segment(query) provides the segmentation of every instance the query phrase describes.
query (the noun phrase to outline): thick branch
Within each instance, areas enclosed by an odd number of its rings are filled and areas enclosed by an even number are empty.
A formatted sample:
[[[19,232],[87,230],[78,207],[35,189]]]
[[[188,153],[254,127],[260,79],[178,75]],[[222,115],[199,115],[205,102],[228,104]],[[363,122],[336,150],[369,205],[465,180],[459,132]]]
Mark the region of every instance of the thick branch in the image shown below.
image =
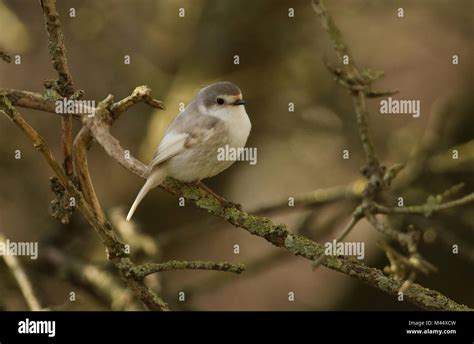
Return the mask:
[[[220,200],[206,190],[193,184],[183,183],[168,177],[160,186],[177,197],[184,197],[190,203],[214,215],[224,219],[237,227],[243,228],[252,234],[263,238],[275,245],[286,249],[293,254],[302,256],[312,261],[324,254],[324,247],[302,236],[291,234],[283,224],[275,224],[269,219],[252,215],[242,211],[237,207],[222,204]],[[98,108],[94,117],[86,119],[86,124],[96,140],[103,148],[109,156],[129,171],[143,178],[147,177],[148,170],[147,166],[132,156],[126,155],[118,140],[110,134],[111,115],[107,110],[112,102],[112,96],[108,96]],[[329,258],[322,264],[332,269],[344,273],[391,294],[397,294],[399,286],[396,281],[383,275],[380,270],[369,268],[359,262],[346,258],[327,257]],[[413,291],[407,298],[411,302],[422,306],[427,309],[445,309],[446,305],[438,304],[438,308],[426,300],[432,300],[424,294],[435,292],[420,286],[418,291]],[[459,305],[450,299],[449,309],[467,309],[466,306]],[[381,287],[380,282],[373,282],[381,279],[389,285]],[[353,272],[360,270],[360,274]]]
[[[284,248],[293,254],[301,256],[312,261],[324,254],[324,247],[304,237],[290,233],[284,224],[275,224],[269,219],[252,215],[242,211],[235,207],[229,207],[221,203],[219,199],[205,190],[195,185],[183,183],[168,177],[161,186],[169,192],[177,196],[185,198],[188,202],[221,218],[236,226],[246,230],[253,235],[260,236],[276,246]],[[341,272],[381,290],[396,296],[401,283],[391,278],[386,276],[379,270],[367,267],[358,261],[348,258],[328,257],[323,265],[336,271]],[[405,296],[407,300],[426,309],[449,310],[469,310],[466,306],[458,304],[439,293],[415,284],[407,292]],[[117,139],[108,140],[109,133],[97,140],[111,157],[131,172],[145,179],[147,166],[135,159],[126,159]],[[96,123],[96,133],[102,133],[100,125]]]
[[[2,88],[0,91],[0,96],[5,96],[11,101],[12,105],[26,108],[38,110],[51,113],[56,114],[54,101],[46,99],[42,94],[34,92],[20,90],[14,89],[10,89]]]

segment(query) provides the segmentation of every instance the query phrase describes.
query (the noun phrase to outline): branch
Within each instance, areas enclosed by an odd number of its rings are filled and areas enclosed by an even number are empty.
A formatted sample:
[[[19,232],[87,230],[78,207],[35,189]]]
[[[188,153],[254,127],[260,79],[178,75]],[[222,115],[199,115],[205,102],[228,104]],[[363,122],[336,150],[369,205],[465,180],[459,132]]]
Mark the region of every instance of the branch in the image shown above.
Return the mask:
[[[237,206],[231,206],[227,203],[223,204],[219,198],[200,187],[191,183],[183,183],[169,177],[159,186],[176,196],[185,198],[187,202],[207,211],[212,214],[225,220],[237,227],[243,228],[253,235],[260,236],[276,246],[284,248],[295,255],[300,255],[312,261],[324,254],[324,247],[304,237],[290,233],[284,224],[275,224],[269,219],[252,215],[242,211]],[[146,178],[148,171],[147,166],[132,156],[126,155],[118,140],[110,132],[110,127],[113,122],[112,114],[108,109],[112,106],[113,98],[110,94],[104,101],[100,102],[93,117],[84,119],[86,125],[90,130],[94,138],[111,158],[129,171],[142,178]],[[373,281],[383,278],[385,282],[397,282],[386,276],[379,270],[367,267],[359,262],[346,258],[329,257],[323,265],[337,271],[344,273],[391,294],[397,294],[397,284],[382,287]],[[420,287],[422,292],[415,292],[406,297],[412,302],[419,305],[425,304],[424,308],[430,309],[434,306],[426,302],[424,293],[433,293],[433,291]],[[460,309],[468,308],[461,305],[457,307],[455,302],[451,300],[453,308]],[[444,305],[438,304],[439,309],[443,309]],[[360,270],[361,274],[353,273]]]
[[[100,102],[95,112],[95,116],[84,118],[84,124],[88,129],[94,138],[104,149],[108,155],[112,157],[122,165],[122,166],[145,179],[148,173],[148,167],[133,157],[127,158],[124,150],[117,139],[110,134],[110,127],[117,116],[117,112],[113,114],[109,111],[109,107],[113,107],[113,96],[110,95]]]
[[[0,111],[13,121],[25,134],[32,142],[35,148],[41,152],[46,161],[58,177],[61,183],[64,187],[72,196],[76,198],[78,206],[80,210],[102,240],[107,249],[110,259],[122,274],[129,287],[142,302],[151,310],[169,310],[167,304],[151,291],[142,281],[138,281],[126,272],[134,266],[126,252],[125,245],[119,240],[113,227],[107,222],[99,222],[94,211],[88,204],[82,195],[68,178],[60,166],[47,146],[44,139],[28,124],[5,96],[0,98]]]
[[[403,207],[387,207],[378,203],[374,203],[375,209],[376,212],[382,214],[410,214],[423,215],[427,217],[431,216],[433,213],[452,208],[465,205],[474,202],[474,193],[471,193],[463,197],[455,200],[442,203],[436,198],[430,197],[425,204]]]
[[[237,227],[247,230],[251,234],[261,237],[278,247],[283,248],[293,254],[313,261],[324,254],[324,247],[302,236],[290,233],[284,224],[275,224],[269,219],[252,215],[242,211],[235,207],[228,207],[227,204],[222,204],[218,198],[196,185],[183,183],[171,178],[167,178],[160,187],[175,195],[186,198],[187,202],[207,211],[212,214],[225,220]],[[348,258],[328,257],[323,265],[336,271],[343,273],[372,286],[393,295],[397,295],[400,284],[392,278],[386,276],[379,270],[368,267],[357,261]],[[426,309],[451,310],[469,310],[466,306],[458,304],[439,293],[415,284],[404,294],[407,300]],[[145,178],[147,166],[134,158],[126,159],[122,149],[117,139],[111,137],[110,132],[108,135],[96,138],[108,154],[121,165],[140,177]],[[94,128],[97,133],[104,134],[101,128],[104,124],[95,123]]]
[[[174,260],[163,263],[149,263],[141,265],[136,266],[130,271],[136,278],[140,280],[149,275],[158,272],[173,270],[207,270],[224,271],[239,274],[245,270],[245,266],[242,264],[235,264],[227,262],[199,261],[179,261]]]
[[[407,234],[394,229],[390,226],[383,222],[379,221],[375,215],[370,211],[365,211],[365,217],[370,224],[378,231],[388,237],[400,243],[405,247],[409,247],[413,244],[411,236]]]
[[[74,140],[74,153],[73,157],[75,170],[79,180],[84,197],[92,207],[101,222],[105,221],[106,216],[101,206],[94,189],[88,166],[87,151],[91,148],[93,141],[93,137],[90,129],[85,125]],[[102,121],[107,123],[107,126],[104,125],[104,131],[103,135],[111,135],[106,128],[110,127],[120,114],[139,102],[144,102],[153,107],[160,109],[164,109],[163,103],[151,97],[151,90],[146,86],[139,86],[133,91],[131,95],[116,103],[112,103],[114,97],[110,96],[100,103],[94,113],[94,117],[101,118]],[[86,123],[95,121],[86,115],[82,120]]]
[[[247,278],[263,271],[267,271],[277,264],[281,261],[289,257],[288,252],[281,250],[272,250],[270,252],[247,263],[246,264],[245,277]],[[229,274],[214,274],[207,278],[196,281],[182,288],[186,294],[188,299],[199,293],[207,292],[218,289],[233,279]],[[334,228],[335,224],[339,222],[342,215],[346,213],[346,209],[343,205],[331,218],[318,228],[317,233],[317,238],[321,238],[326,236],[328,232]],[[302,217],[294,231],[296,234],[311,233],[311,224],[318,214],[317,212],[312,211]]]
[[[206,278],[195,281],[179,289],[184,291],[188,300],[192,298],[199,293],[203,293],[218,289],[222,287],[227,283],[233,280],[231,274],[213,274]],[[272,251],[272,252],[245,264],[245,277],[247,278],[260,272],[267,271],[272,268],[272,266],[288,257],[285,251],[280,250]]]
[[[25,299],[29,307],[33,311],[39,311],[43,310],[35,294],[31,283],[28,277],[22,267],[21,264],[16,256],[12,255],[4,254],[3,258],[6,264],[10,270],[12,274],[16,280]],[[5,242],[6,240],[5,236],[0,232],[0,242]]]
[[[54,101],[46,99],[42,94],[37,93],[33,92],[14,89],[0,88],[0,96],[6,96],[14,106],[18,106],[26,108],[38,110],[51,113],[56,114]],[[79,118],[78,116],[75,117]]]
[[[113,114],[114,118],[117,118],[120,113],[124,112],[134,105],[138,103],[143,102],[154,108],[162,110],[166,109],[164,105],[161,101],[154,99],[151,95],[151,89],[147,86],[142,85],[135,88],[131,95],[123,99],[118,102],[113,104],[109,107],[109,111]]]
[[[73,144],[73,165],[75,169],[75,173],[78,179],[82,194],[87,202],[92,208],[97,219],[101,223],[106,223],[106,216],[101,206],[94,189],[88,166],[87,151],[91,148],[93,139],[89,130],[84,126],[77,135]]]
[[[351,219],[344,229],[341,231],[340,235],[336,238],[336,242],[339,242],[345,239],[345,238],[357,224],[364,216],[363,211],[361,207],[358,207],[354,212],[352,215]],[[324,262],[327,257],[328,256],[324,254],[314,261],[313,266],[314,269],[318,267],[320,264]]]
[[[54,68],[57,72],[59,77],[57,84],[57,90],[60,95],[66,98],[70,98],[74,93],[73,81],[69,69],[66,56],[66,51],[63,34],[59,17],[56,7],[56,0],[39,0],[43,11],[45,23],[48,34],[48,46]],[[64,168],[67,176],[69,177],[73,175],[72,149],[73,145],[72,114],[64,114],[61,119],[62,142],[64,157]]]
[[[375,183],[381,184],[382,180],[382,169],[377,158],[371,138],[369,134],[368,123],[368,117],[369,115],[365,99],[367,91],[366,90],[374,80],[379,79],[382,73],[360,73],[350,51],[334,21],[327,11],[325,6],[322,0],[313,0],[312,5],[315,12],[319,18],[323,27],[327,31],[343,69],[330,69],[337,77],[345,80],[344,86],[350,90],[356,112],[357,122],[360,136],[366,160],[365,175],[370,179],[371,176],[375,177],[367,187],[365,192],[367,197],[373,197],[380,187],[373,187]],[[348,63],[341,63],[347,58]]]
[[[66,55],[66,49],[64,43],[64,39],[58,13],[56,7],[56,0],[40,0],[40,4],[43,10],[44,18],[48,36],[48,47],[52,60],[53,67],[57,72],[59,77],[58,84],[58,91],[62,96],[67,98],[73,95],[74,91],[72,77],[69,71]]]

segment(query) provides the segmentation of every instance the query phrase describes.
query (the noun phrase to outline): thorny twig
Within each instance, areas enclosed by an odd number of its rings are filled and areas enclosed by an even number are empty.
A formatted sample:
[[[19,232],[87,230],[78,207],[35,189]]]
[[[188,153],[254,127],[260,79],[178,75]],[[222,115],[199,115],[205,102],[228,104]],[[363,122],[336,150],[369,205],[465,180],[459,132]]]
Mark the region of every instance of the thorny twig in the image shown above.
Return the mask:
[[[337,81],[349,90],[354,104],[359,132],[366,161],[361,170],[363,175],[367,178],[368,182],[363,192],[361,205],[356,209],[362,209],[361,218],[365,217],[370,224],[376,229],[390,238],[397,241],[410,251],[417,248],[413,240],[413,236],[399,231],[378,220],[375,214],[420,214],[428,216],[433,212],[469,203],[474,201],[474,193],[454,201],[443,203],[435,201],[428,201],[426,205],[400,208],[395,208],[386,207],[375,202],[376,198],[381,191],[389,189],[392,181],[403,168],[403,164],[398,164],[387,170],[380,162],[376,155],[374,147],[369,131],[369,114],[366,103],[366,97],[373,96],[371,89],[371,84],[378,79],[383,76],[383,72],[379,72],[366,69],[360,72],[350,51],[334,21],[327,11],[323,0],[313,0],[312,5],[322,24],[323,28],[327,31],[339,60],[342,64],[342,68],[335,68],[325,62],[328,68],[335,76]],[[354,216],[342,235],[345,236],[353,228],[352,224],[356,223],[358,219]],[[375,92],[375,95],[391,95],[397,91]],[[414,280],[416,273],[413,269],[409,275],[409,280]],[[316,266],[324,260],[324,256],[315,261]],[[404,292],[411,283],[401,285]],[[409,252],[414,256],[417,252]]]

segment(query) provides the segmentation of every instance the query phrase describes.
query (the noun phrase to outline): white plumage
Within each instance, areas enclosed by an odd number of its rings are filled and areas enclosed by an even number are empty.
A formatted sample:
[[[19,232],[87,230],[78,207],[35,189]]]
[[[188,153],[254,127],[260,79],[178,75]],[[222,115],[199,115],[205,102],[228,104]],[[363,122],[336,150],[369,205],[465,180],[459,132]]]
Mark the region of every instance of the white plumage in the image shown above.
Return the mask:
[[[244,147],[251,129],[251,123],[243,105],[241,90],[234,84],[230,82],[219,82],[206,87],[199,91],[195,98],[186,108],[183,112],[178,115],[167,130],[149,166],[150,173],[144,185],[137,196],[127,216],[127,222],[132,217],[138,205],[151,189],[161,184],[168,175],[183,182],[199,181],[216,175],[231,166],[234,161],[218,161],[218,149],[227,145],[233,148],[240,148]]]

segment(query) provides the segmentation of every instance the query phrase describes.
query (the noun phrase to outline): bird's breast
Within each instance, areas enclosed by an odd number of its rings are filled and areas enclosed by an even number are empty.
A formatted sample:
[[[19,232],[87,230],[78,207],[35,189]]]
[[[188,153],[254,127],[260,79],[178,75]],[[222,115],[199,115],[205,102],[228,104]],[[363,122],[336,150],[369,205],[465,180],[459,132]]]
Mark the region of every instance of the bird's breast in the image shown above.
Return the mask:
[[[227,116],[222,116],[221,118],[228,131],[229,142],[228,143],[230,147],[240,148],[245,146],[248,137],[251,129],[251,123],[249,118],[245,110],[244,106],[236,106],[235,109],[232,109]]]
[[[225,149],[227,146],[233,148],[241,148],[245,146],[248,137],[251,129],[251,122],[243,106],[239,106],[236,108],[242,108],[233,110],[226,114],[218,117],[222,121],[213,129],[213,133],[203,142],[185,151],[170,159],[167,165],[169,175],[179,180],[187,182],[208,178],[216,175],[223,171],[232,165],[236,161],[218,159],[218,153],[220,148]]]

